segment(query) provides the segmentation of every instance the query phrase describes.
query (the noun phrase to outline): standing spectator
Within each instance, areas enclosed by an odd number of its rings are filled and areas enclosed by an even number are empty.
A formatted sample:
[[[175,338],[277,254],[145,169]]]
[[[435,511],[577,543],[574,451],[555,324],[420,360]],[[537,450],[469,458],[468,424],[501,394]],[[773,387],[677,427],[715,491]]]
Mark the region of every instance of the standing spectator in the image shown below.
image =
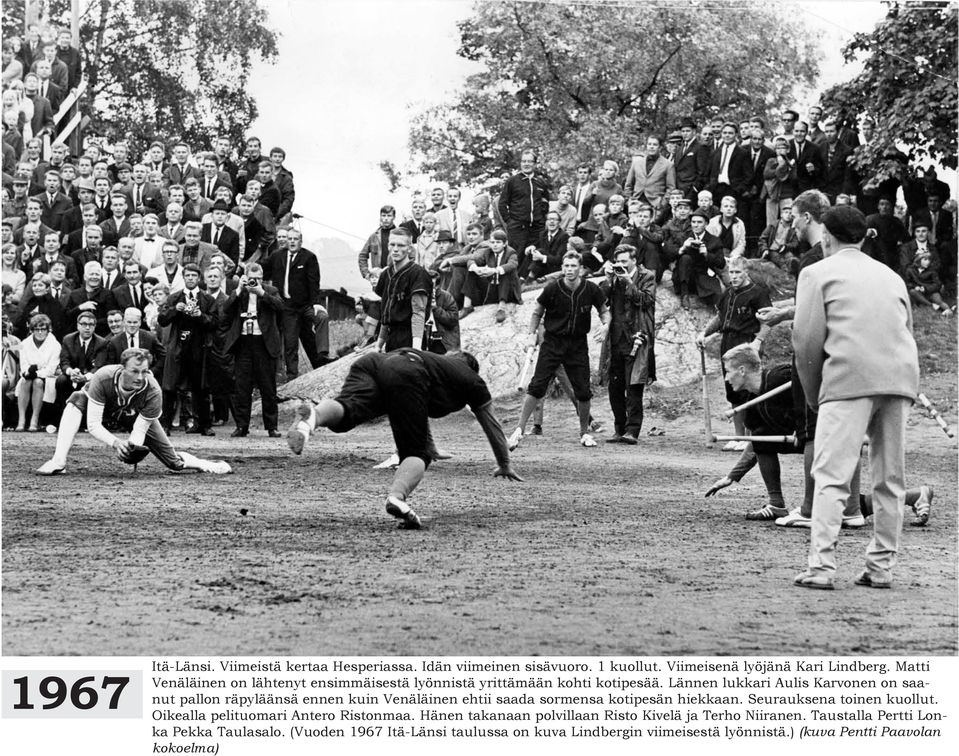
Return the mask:
[[[749,167],[749,180],[738,205],[738,215],[745,225],[746,235],[746,248],[749,256],[756,256],[757,241],[760,234],[766,225],[766,210],[764,198],[764,173],[767,162],[776,155],[765,143],[762,130],[754,129],[749,134],[748,149]]]
[[[59,299],[55,299],[51,294],[51,277],[45,273],[35,273],[29,285],[29,292],[22,300],[14,326],[14,333],[20,338],[26,338],[30,331],[29,323],[36,314],[44,314],[49,320],[53,335],[58,340],[63,338],[67,331],[65,312],[64,306]]]
[[[200,192],[201,196],[212,204],[216,198],[216,190],[221,187],[226,187],[232,191],[232,186],[220,176],[216,158],[212,153],[207,153],[201,160],[202,177],[197,180],[200,182]]]
[[[49,63],[51,67],[51,79],[64,93],[70,89],[70,75],[67,65],[62,61],[58,59],[57,51],[57,44],[54,40],[44,41],[42,48],[42,59]],[[41,60],[39,58],[34,60],[31,66],[31,71],[35,73]]]
[[[901,278],[861,252],[866,232],[865,218],[857,209],[836,206],[823,215],[823,261],[805,269],[799,277],[793,335],[796,363],[808,405],[819,410],[812,473],[815,483],[808,569],[793,580],[798,587],[832,589],[836,570],[835,552],[851,479],[859,461],[862,438],[870,437],[869,457],[872,475],[874,535],[866,551],[866,568],[855,581],[859,586],[890,588],[901,533],[905,470],[905,429],[909,408],[917,395],[919,374],[917,347],[912,335],[912,318],[908,294]]]
[[[520,171],[509,178],[504,187],[498,203],[501,216],[506,224],[506,229],[509,239],[509,246],[518,251],[521,275],[527,270],[529,263],[525,261],[525,251],[530,244],[534,244],[545,225],[545,218],[549,208],[550,186],[548,178],[536,172],[536,154],[531,149],[521,152]]]
[[[747,189],[750,177],[750,166],[748,152],[737,144],[738,127],[730,122],[725,122],[721,130],[721,143],[711,156],[708,188],[715,200],[728,195],[738,199]]]
[[[658,135],[651,134],[647,136],[644,154],[634,156],[627,174],[624,187],[626,196],[645,202],[654,208],[658,208],[665,193],[676,187],[675,166],[661,154],[662,143]]]
[[[643,402],[644,386],[655,378],[650,369],[653,364],[655,325],[655,277],[653,272],[636,263],[635,249],[628,245],[621,245],[614,251],[612,260],[602,266],[607,278],[599,286],[608,301],[610,322],[603,354],[601,372],[606,374],[609,390],[609,399],[614,418],[614,434],[607,443],[637,444],[643,421]]]
[[[461,246],[465,241],[465,230],[469,222],[469,213],[464,209],[460,207],[461,190],[451,186],[446,195],[448,206],[436,213],[437,222],[439,229],[449,231],[455,243]]]
[[[201,196],[201,188],[199,179],[190,178],[185,181],[184,186],[186,198],[182,205],[183,209],[182,214],[182,218],[183,222],[201,222],[203,217],[210,211],[213,203]],[[171,190],[171,200],[175,199]]]
[[[275,246],[276,230],[271,216],[269,220],[269,225],[265,226],[254,212],[256,203],[251,195],[241,195],[238,200],[238,206],[232,210],[243,224],[243,231],[244,247],[242,253],[242,262],[254,262],[266,259],[272,252]]]
[[[439,255],[438,239],[440,234],[443,234],[444,241],[452,242],[453,238],[449,231],[438,231],[435,213],[427,212],[422,215],[422,222],[415,246],[414,261],[428,270]],[[404,223],[401,227],[410,230]]]
[[[594,214],[594,208],[598,205],[602,205],[607,208],[612,197],[623,193],[623,189],[617,180],[619,165],[614,160],[605,160],[599,173],[599,177],[591,186],[590,212]]]
[[[112,292],[118,308],[125,312],[131,308],[135,308],[143,314],[149,301],[143,288],[141,266],[134,260],[127,260],[123,265],[124,282],[113,288]]]
[[[38,78],[38,94],[49,101],[52,112],[56,115],[58,112],[62,103],[66,96],[66,91],[57,85],[52,79],[52,67],[50,63],[44,59],[36,63],[36,74]]]
[[[808,124],[808,140],[820,148],[826,141],[826,136],[824,130],[818,126],[823,114],[821,106],[815,105],[810,107],[807,114]]]
[[[163,264],[147,271],[147,276],[167,285],[168,291],[171,295],[181,290],[184,286],[183,268],[181,264],[180,246],[171,240],[163,241],[162,250]],[[196,234],[198,238],[198,228]]]
[[[791,156],[789,144],[785,137],[777,136],[774,143],[775,155],[767,160],[763,171],[764,181],[764,193],[766,200],[766,221],[767,227],[776,224],[780,215],[782,200],[792,200],[797,194],[797,179],[795,159]]]
[[[263,422],[269,437],[278,437],[278,406],[276,380],[276,362],[281,352],[281,339],[278,324],[284,306],[276,288],[263,283],[263,268],[256,262],[249,264],[239,286],[224,302],[221,309],[221,320],[225,330],[224,348],[235,360],[236,387],[233,406],[236,425],[231,437],[243,437],[248,435],[253,391],[256,387],[260,392],[263,405]]]
[[[177,391],[190,390],[195,417],[193,426],[187,423],[186,432],[210,436],[216,435],[211,426],[209,391],[205,373],[207,357],[216,323],[213,299],[198,287],[201,272],[198,266],[190,264],[183,269],[184,288],[170,295],[159,312],[158,325],[170,327],[168,341],[165,345],[166,357],[163,374],[164,410],[161,425],[171,427]],[[181,407],[181,425],[186,406]]]
[[[288,232],[288,249],[275,252],[263,267],[264,275],[278,289],[282,304],[281,328],[284,341],[284,355],[287,379],[292,380],[299,375],[298,351],[300,342],[313,368],[329,362],[328,347],[329,318],[325,308],[321,305],[319,264],[316,255],[302,247],[302,235],[299,230],[290,228]],[[317,342],[323,343],[325,331],[326,353],[317,353]],[[321,332],[318,340],[315,332],[318,328]]]
[[[236,188],[239,193],[245,192],[248,182],[256,178],[264,158],[261,152],[261,142],[259,138],[255,137],[249,137],[246,142],[245,149],[245,153],[241,160],[236,173]],[[222,162],[222,157],[218,162],[218,167]]]
[[[942,196],[936,193],[931,193],[927,195],[925,208],[921,208],[914,213],[912,222],[913,226],[920,222],[924,222],[929,230],[929,241],[939,250],[946,242],[955,241],[954,217],[952,213],[942,208]]]
[[[573,188],[573,204],[576,210],[577,216],[574,228],[585,221],[590,217],[591,207],[593,203],[592,182],[592,166],[586,163],[583,163],[577,166],[576,173],[576,182]]]
[[[240,235],[226,224],[230,211],[229,205],[222,200],[216,200],[211,208],[212,221],[203,225],[201,233],[201,241],[208,243],[220,250],[236,264],[240,263]]]
[[[837,128],[835,120],[829,118],[824,125],[824,135],[823,140],[819,145],[820,152],[823,164],[823,172],[820,183],[820,188],[834,204],[838,195],[844,193],[851,194],[855,192],[855,187],[851,179],[849,163],[853,152],[845,145],[839,141]]]
[[[413,200],[411,204],[411,213],[412,217],[399,225],[410,232],[413,244],[417,244],[419,236],[423,229],[423,221],[426,210],[426,203],[421,197],[417,196]],[[435,226],[435,213],[433,216]]]
[[[800,121],[795,124],[793,132],[793,138],[789,152],[791,158],[795,160],[797,179],[797,189],[800,193],[809,189],[817,188],[824,178],[824,163],[819,147],[807,138],[809,127],[805,122]]]
[[[189,178],[202,179],[203,173],[201,169],[189,162],[190,154],[189,145],[181,141],[174,145],[172,151],[172,159],[166,171],[163,175],[166,186],[181,185]]]
[[[866,217],[866,228],[865,241],[861,246],[862,251],[896,271],[900,272],[899,257],[899,246],[908,239],[904,224],[893,213],[893,200],[888,197],[881,197],[878,203],[878,213]]]
[[[214,152],[217,162],[217,167],[219,172],[228,176],[231,183],[240,193],[241,192],[237,178],[239,167],[232,159],[232,147],[229,136],[224,134],[219,134],[214,141]]]
[[[273,178],[280,195],[280,201],[276,216],[277,224],[288,224],[295,199],[295,190],[292,172],[287,169],[284,164],[286,154],[282,147],[275,147],[271,149],[269,158],[273,168]]]
[[[51,228],[58,231],[62,229],[63,217],[72,211],[73,205],[70,199],[61,192],[61,183],[59,171],[52,169],[48,169],[43,179],[45,192],[40,196],[42,205],[41,222]]]
[[[694,201],[698,192],[706,187],[708,180],[711,152],[710,146],[701,142],[697,135],[695,122],[688,118],[681,121],[680,131],[682,142],[677,152],[675,161],[676,179],[676,186],[682,190],[687,200]]]
[[[358,264],[361,275],[368,280],[376,277],[388,266],[388,240],[391,233],[395,228],[394,222],[396,214],[395,208],[390,205],[384,205],[379,212],[379,227],[368,238],[358,255]]]

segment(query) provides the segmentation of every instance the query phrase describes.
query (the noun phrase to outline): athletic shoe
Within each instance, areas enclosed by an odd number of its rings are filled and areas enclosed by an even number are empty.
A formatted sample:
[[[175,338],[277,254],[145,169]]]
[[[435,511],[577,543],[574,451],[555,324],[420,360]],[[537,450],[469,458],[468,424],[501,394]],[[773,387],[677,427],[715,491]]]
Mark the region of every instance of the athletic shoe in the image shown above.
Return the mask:
[[[796,508],[791,511],[786,515],[775,520],[775,524],[778,526],[796,528],[811,528],[811,519],[802,515],[800,509]]]
[[[864,527],[866,523],[864,518],[860,513],[859,515],[849,516],[844,516],[840,527],[848,529],[855,529]]]
[[[36,474],[43,476],[50,476],[64,474],[66,468],[57,464],[51,459],[46,462],[37,469]]]
[[[451,459],[454,456],[449,452],[438,447],[433,449],[432,455],[432,459],[435,461]]]
[[[727,452],[736,451],[738,442],[734,441],[728,441],[721,451]]]
[[[880,589],[887,589],[891,588],[891,581],[883,580],[878,580],[874,578],[867,571],[863,571],[854,581],[855,586],[856,585]]]
[[[800,587],[823,590],[833,590],[834,586],[832,580],[826,576],[806,571],[795,576],[793,580],[793,584]]]
[[[927,485],[922,485],[920,488],[920,496],[913,506],[916,516],[911,525],[916,526],[925,526],[929,519],[932,501],[934,496],[934,491],[932,487]]]
[[[402,529],[419,529],[422,527],[420,519],[407,503],[391,495],[387,497],[386,508],[387,513],[401,521],[399,527]]]
[[[592,435],[588,433],[585,433],[581,436],[580,443],[583,447],[591,448],[597,446],[596,442]]]
[[[638,445],[638,440],[636,436],[628,435],[624,435],[621,439],[621,443],[628,445]]]
[[[746,514],[745,517],[747,520],[762,521],[774,520],[783,517],[788,514],[788,510],[783,507],[776,507],[768,504],[760,509]]]
[[[616,434],[611,437],[605,440],[607,444],[620,444],[624,443],[624,438],[621,434]]]
[[[533,424],[532,429],[532,435],[539,436],[543,436],[543,430],[542,425]]]
[[[509,451],[513,451],[519,446],[520,442],[523,437],[523,432],[521,428],[517,427],[511,435],[507,439]]]
[[[400,460],[397,453],[393,452],[387,459],[373,467],[373,469],[390,469],[398,467],[400,463]]]
[[[312,405],[306,402],[301,402],[296,408],[294,420],[287,434],[287,439],[290,449],[297,455],[301,454],[311,432],[310,422],[314,412]]]
[[[189,467],[185,467],[180,469],[194,469],[202,472],[219,475],[232,473],[232,469],[227,462],[219,460],[209,460],[200,458],[185,452],[179,452],[182,463],[190,462]]]

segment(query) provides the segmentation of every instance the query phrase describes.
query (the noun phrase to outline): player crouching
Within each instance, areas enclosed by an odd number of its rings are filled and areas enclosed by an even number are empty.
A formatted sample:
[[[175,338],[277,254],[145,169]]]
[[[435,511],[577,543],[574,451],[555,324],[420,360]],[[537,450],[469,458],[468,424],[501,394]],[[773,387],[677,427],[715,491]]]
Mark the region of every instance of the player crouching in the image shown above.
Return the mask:
[[[386,512],[401,521],[399,527],[405,529],[421,529],[421,520],[408,503],[409,497],[422,479],[433,457],[429,432],[429,417],[439,418],[460,410],[469,405],[489,441],[498,466],[493,476],[519,481],[523,479],[512,470],[505,435],[492,410],[492,400],[487,386],[478,373],[478,366],[474,357],[464,352],[441,355],[406,348],[387,353],[365,354],[354,362],[336,399],[324,399],[314,406],[306,402],[299,404],[296,417],[288,433],[288,442],[292,451],[299,455],[311,433],[318,427],[325,427],[337,433],[345,432],[384,415],[388,416],[400,461],[386,503]]]
[[[160,387],[150,371],[150,354],[145,349],[127,349],[121,354],[121,365],[108,365],[100,368],[82,390],[74,392],[69,398],[63,413],[53,457],[37,470],[38,475],[55,475],[64,473],[69,452],[85,414],[89,433],[95,438],[114,449],[118,458],[125,463],[136,465],[152,452],[171,471],[190,469],[217,474],[233,472],[227,462],[201,459],[185,452],[176,452],[161,426],[162,395]],[[115,419],[120,427],[131,427],[129,439],[123,442],[103,426],[104,416]]]

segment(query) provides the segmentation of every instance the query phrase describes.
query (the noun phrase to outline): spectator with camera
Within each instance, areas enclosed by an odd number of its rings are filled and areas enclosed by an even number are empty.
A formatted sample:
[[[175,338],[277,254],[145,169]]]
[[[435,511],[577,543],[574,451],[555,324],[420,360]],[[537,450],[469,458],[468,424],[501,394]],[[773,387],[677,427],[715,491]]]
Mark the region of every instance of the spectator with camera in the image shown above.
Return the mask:
[[[253,389],[258,388],[261,394],[264,427],[270,437],[278,437],[278,406],[276,380],[276,364],[282,350],[279,323],[284,307],[277,288],[263,283],[263,267],[256,262],[247,264],[245,275],[241,276],[238,288],[229,295],[221,305],[220,322],[225,333],[223,347],[225,352],[234,356],[236,382],[233,406],[236,425],[231,437],[246,437],[249,432]]]

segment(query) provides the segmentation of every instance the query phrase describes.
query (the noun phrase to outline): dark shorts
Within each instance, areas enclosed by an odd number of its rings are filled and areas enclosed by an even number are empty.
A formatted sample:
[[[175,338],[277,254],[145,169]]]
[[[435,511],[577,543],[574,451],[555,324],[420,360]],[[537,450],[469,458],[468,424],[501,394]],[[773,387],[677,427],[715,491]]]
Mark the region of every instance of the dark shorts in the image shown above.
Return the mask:
[[[380,364],[369,355],[360,358],[352,365],[336,400],[344,409],[344,416],[341,422],[328,428],[337,433],[345,432],[387,414],[400,460],[410,457],[420,457],[428,467],[432,459],[430,449],[428,407],[428,374],[422,360],[414,352],[404,353],[405,360],[392,360],[389,365]]]
[[[586,336],[569,338],[551,336],[547,333],[541,345],[534,373],[526,393],[540,400],[546,393],[553,377],[559,367],[564,367],[572,387],[574,396],[577,401],[588,401],[592,396],[590,385],[590,369],[589,354]]]

